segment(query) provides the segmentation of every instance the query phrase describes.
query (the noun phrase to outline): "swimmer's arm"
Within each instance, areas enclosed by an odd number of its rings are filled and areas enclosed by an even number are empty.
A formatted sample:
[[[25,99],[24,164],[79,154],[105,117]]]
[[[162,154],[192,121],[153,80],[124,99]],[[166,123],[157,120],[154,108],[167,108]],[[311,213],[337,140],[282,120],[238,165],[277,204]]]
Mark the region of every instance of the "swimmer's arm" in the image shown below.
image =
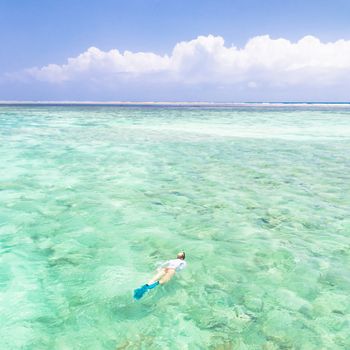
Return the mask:
[[[187,265],[188,264],[184,261],[179,265],[178,270],[179,271],[183,270]]]

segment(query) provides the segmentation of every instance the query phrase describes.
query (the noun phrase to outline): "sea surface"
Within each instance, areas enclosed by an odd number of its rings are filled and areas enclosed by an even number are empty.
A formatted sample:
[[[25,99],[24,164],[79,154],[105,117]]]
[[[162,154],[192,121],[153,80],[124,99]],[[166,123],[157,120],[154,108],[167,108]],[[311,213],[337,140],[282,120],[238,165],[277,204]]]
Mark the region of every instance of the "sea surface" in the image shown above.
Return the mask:
[[[250,349],[254,350],[297,349],[350,349],[350,106],[247,106],[225,107],[136,106],[0,106],[0,349],[56,349],[60,350],[137,349]],[[133,301],[132,290],[147,282],[160,262],[173,258],[179,250],[186,250],[188,267],[166,285],[155,288],[139,301]]]

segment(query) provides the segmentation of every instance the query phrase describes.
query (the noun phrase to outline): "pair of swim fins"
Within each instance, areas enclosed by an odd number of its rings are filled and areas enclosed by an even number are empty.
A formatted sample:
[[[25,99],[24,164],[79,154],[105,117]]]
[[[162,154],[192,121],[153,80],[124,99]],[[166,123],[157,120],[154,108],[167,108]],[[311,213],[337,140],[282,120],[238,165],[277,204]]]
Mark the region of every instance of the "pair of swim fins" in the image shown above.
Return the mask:
[[[156,287],[159,283],[159,281],[157,281],[150,285],[146,284],[142,286],[141,287],[134,290],[134,296],[133,296],[135,300],[140,300],[147,291]]]

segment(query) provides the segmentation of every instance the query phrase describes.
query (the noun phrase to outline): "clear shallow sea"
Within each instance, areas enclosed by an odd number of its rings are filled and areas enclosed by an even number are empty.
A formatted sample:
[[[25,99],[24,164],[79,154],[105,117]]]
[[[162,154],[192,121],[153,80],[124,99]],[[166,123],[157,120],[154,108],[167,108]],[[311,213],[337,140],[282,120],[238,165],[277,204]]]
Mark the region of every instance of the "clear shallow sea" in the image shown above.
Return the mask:
[[[269,107],[205,108],[125,107],[3,107],[0,114],[0,349],[265,349],[350,349],[350,107]],[[182,248],[187,252],[188,268],[167,285],[153,290],[139,302],[132,302],[132,290],[148,280],[158,262],[171,258]]]

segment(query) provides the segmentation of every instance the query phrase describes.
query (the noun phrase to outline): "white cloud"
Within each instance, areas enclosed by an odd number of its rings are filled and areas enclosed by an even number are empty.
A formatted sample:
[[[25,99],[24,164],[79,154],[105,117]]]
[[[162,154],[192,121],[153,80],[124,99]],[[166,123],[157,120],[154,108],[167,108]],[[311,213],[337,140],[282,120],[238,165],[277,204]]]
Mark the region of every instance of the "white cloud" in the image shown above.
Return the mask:
[[[52,83],[63,83],[67,81],[106,81],[117,84],[121,81],[151,81],[173,82],[185,84],[214,84],[221,86],[241,84],[251,89],[267,86],[322,85],[343,84],[350,85],[350,41],[340,40],[328,43],[322,43],[318,38],[311,36],[306,36],[294,43],[286,39],[272,39],[267,35],[255,37],[249,40],[243,48],[238,48],[234,46],[226,46],[223,37],[210,35],[200,36],[194,40],[177,43],[169,55],[160,55],[150,52],[139,52],[135,53],[128,51],[122,53],[116,49],[105,52],[93,47],[76,57],[67,59],[67,63],[61,65],[55,64],[25,70],[25,76],[42,81]]]

